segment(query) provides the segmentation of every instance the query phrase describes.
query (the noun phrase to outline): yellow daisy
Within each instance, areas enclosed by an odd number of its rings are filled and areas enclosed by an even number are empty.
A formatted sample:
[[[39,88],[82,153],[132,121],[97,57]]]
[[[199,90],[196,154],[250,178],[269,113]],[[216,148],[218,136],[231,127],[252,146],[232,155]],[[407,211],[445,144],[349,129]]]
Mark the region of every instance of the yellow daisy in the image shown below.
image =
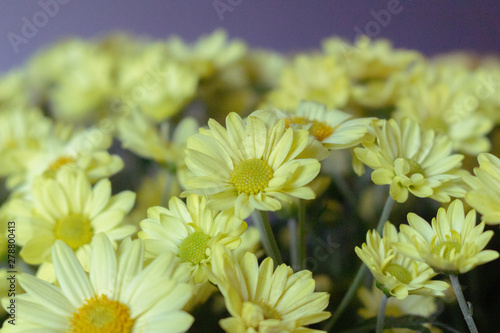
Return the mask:
[[[231,211],[220,212],[212,210],[207,207],[205,198],[193,194],[187,197],[187,204],[175,196],[169,202],[168,209],[163,207],[152,207],[148,209],[148,218],[140,223],[142,230],[139,234],[140,238],[145,239],[146,252],[149,257],[156,257],[165,252],[174,252],[182,261],[190,264],[193,278],[196,283],[204,282],[206,278],[204,267],[209,267],[212,257],[212,248],[217,244],[221,244],[230,249],[234,249],[240,245],[241,241],[240,237],[246,229],[246,223],[240,219],[236,218]]]
[[[407,237],[394,245],[397,250],[405,255],[426,263],[437,272],[456,275],[465,273],[477,266],[497,259],[499,255],[498,251],[484,249],[489,241],[493,236],[494,232],[490,230],[484,232],[485,221],[476,226],[476,212],[472,209],[465,217],[463,203],[459,200],[454,200],[447,209],[439,208],[436,218],[432,219],[432,226],[426,221],[414,213],[408,214],[408,225],[401,225],[400,230]]]
[[[312,199],[316,195],[306,185],[314,179],[320,170],[319,156],[324,155],[324,150],[312,153],[306,150],[308,143],[308,131],[286,128],[284,119],[268,123],[255,116],[250,116],[244,121],[238,114],[230,113],[226,119],[227,130],[214,120],[209,120],[209,130],[200,129],[200,134],[196,134],[188,138],[186,153],[186,165],[196,176],[186,182],[189,189],[186,193],[191,192],[208,196],[207,203],[212,209],[223,210],[232,208],[240,218],[247,218],[255,208],[264,211],[275,211],[281,209],[281,201],[290,201],[290,196],[305,199]],[[299,154],[303,154],[306,158],[302,158]]]
[[[289,112],[293,112],[302,100],[309,100],[324,104],[330,109],[342,108],[346,105],[349,97],[349,82],[344,68],[335,57],[319,54],[311,55],[301,54],[296,57],[291,64],[285,67],[282,72],[280,78],[279,85],[266,96],[265,103],[270,106],[285,110]]]
[[[328,110],[325,105],[314,102],[301,102],[294,113],[289,113],[278,110],[260,111],[256,111],[251,115],[258,115],[268,113],[276,116],[285,120],[286,127],[292,127],[300,129],[307,129],[312,137],[322,143],[324,147],[331,149],[339,149],[352,147],[364,142],[373,140],[368,131],[368,129],[372,122],[372,118],[355,118],[351,115],[338,110]]]
[[[405,299],[409,294],[441,296],[445,294],[442,292],[448,288],[448,284],[442,281],[438,281],[430,280],[438,274],[433,271],[431,267],[422,262],[416,261],[397,252],[393,247],[393,243],[402,240],[402,236],[390,222],[386,222],[384,226],[382,238],[375,230],[367,232],[366,241],[361,248],[356,247],[355,252],[371,271],[377,282],[377,286],[388,296],[394,296],[400,300]]]
[[[355,153],[359,160],[374,170],[371,176],[373,182],[378,185],[390,184],[390,194],[393,199],[399,202],[405,202],[408,198],[408,191],[418,197],[428,197],[441,202],[450,202],[450,196],[462,197],[466,194],[465,186],[460,179],[459,170],[463,156],[458,154],[451,155],[452,145],[447,136],[437,135],[431,130],[423,131],[419,124],[409,119],[404,119],[400,122],[391,119],[387,121],[379,122],[383,125],[373,124],[377,139],[376,143],[363,143],[364,148],[354,148]]]
[[[399,300],[395,298],[389,298],[386,305],[385,316],[399,317],[405,315],[416,315],[418,316],[429,317],[435,314],[438,310],[438,308],[435,297],[431,296],[415,295],[410,295],[403,300]],[[376,287],[375,282],[372,286],[371,290],[365,287],[358,289],[357,295],[363,307],[358,310],[358,314],[362,317],[366,319],[372,318],[377,316],[383,294],[381,290]],[[383,333],[410,333],[414,332],[413,330],[401,328],[383,329]],[[431,333],[441,333],[441,330],[428,324],[424,325],[430,329]]]
[[[93,239],[90,272],[88,276],[70,247],[61,241],[57,241],[52,251],[53,260],[59,286],[55,286],[27,274],[21,274],[18,280],[27,293],[16,300],[19,312],[16,326],[9,327],[9,331],[20,332],[100,332],[104,333],[115,332],[186,332],[193,322],[193,317],[181,310],[191,295],[192,290],[191,286],[168,277],[170,265],[168,256],[159,257],[144,269],[143,265],[144,249],[142,240],[124,241],[116,253],[110,240],[103,234],[99,234]],[[8,299],[2,299],[4,309],[8,304]]]
[[[464,181],[472,188],[465,197],[467,203],[477,210],[482,216],[482,220],[489,224],[500,224],[500,158],[488,153],[483,153],[478,156],[479,167],[474,168],[475,177],[471,175],[464,176]]]
[[[100,180],[93,188],[83,172],[65,171],[58,173],[55,179],[47,178],[38,178],[33,187],[33,201],[22,199],[15,199],[9,204],[10,212],[18,222],[17,242],[22,248],[20,255],[29,264],[50,264],[50,250],[57,239],[64,241],[74,251],[84,267],[88,267],[90,244],[93,235],[104,231],[113,241],[120,240],[136,231],[136,226],[120,225],[125,216],[131,209],[135,200],[135,194],[130,191],[125,191],[111,197],[111,182],[107,179]]]
[[[329,300],[329,294],[325,292],[314,292],[315,284],[310,271],[305,270],[294,273],[290,267],[284,264],[278,266],[274,271],[272,258],[266,258],[259,266],[256,255],[248,252],[239,260],[225,248],[219,246],[214,249],[214,258],[212,263],[213,275],[211,279],[217,284],[225,299],[226,307],[232,317],[220,320],[219,324],[227,332],[235,333],[244,332],[317,332],[319,331],[304,327],[322,321],[330,317],[330,313],[323,310],[327,307]]]

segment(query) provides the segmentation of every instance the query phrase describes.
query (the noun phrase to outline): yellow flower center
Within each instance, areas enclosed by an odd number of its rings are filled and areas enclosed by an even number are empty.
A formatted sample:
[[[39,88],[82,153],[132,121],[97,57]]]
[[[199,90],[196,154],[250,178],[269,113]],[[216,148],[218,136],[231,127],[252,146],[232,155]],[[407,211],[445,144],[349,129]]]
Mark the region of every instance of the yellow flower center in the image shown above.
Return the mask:
[[[408,174],[408,176],[419,173],[425,176],[424,170],[420,165],[419,163],[412,159],[405,159],[405,160],[410,166],[410,170]]]
[[[56,224],[54,229],[55,237],[63,241],[74,250],[75,250],[84,245],[90,243],[93,235],[92,226],[91,228],[90,221],[86,217],[80,214],[70,214],[56,221]]]
[[[311,127],[309,129],[310,134],[316,138],[320,142],[332,135],[334,131],[334,128],[328,125],[325,121],[321,122],[314,120],[310,120],[303,117],[293,116],[285,119],[285,125],[287,128],[291,125],[289,124],[307,125],[311,124]]]
[[[76,311],[70,320],[71,326],[70,333],[124,333],[131,332],[135,322],[135,320],[130,318],[130,312],[127,306],[117,301],[109,300],[105,294],[100,296],[95,296],[85,301],[85,304]]]
[[[266,161],[258,159],[250,159],[241,162],[236,165],[231,175],[231,183],[235,186],[238,191],[238,194],[246,193],[247,194],[256,194],[263,191],[267,187],[270,180],[273,176],[273,171]]]
[[[431,252],[433,255],[437,255],[444,259],[449,260],[455,257],[456,254],[460,252],[462,246],[459,242],[455,241],[446,241],[432,247]]]
[[[261,308],[265,319],[277,319],[281,320],[282,318],[281,314],[275,309],[266,303],[262,301],[256,304]]]
[[[50,164],[47,170],[47,171],[52,172],[56,172],[62,167],[65,165],[75,163],[76,161],[73,157],[67,156],[62,156]]]
[[[409,284],[412,280],[410,272],[406,269],[405,268],[398,264],[391,263],[386,266],[384,270],[384,273],[388,273],[395,277],[397,279],[402,283],[405,284]]]
[[[181,262],[190,262],[194,264],[194,265],[198,264],[207,258],[206,251],[210,237],[202,232],[194,232],[186,237],[181,243],[179,247],[178,256],[181,260]]]

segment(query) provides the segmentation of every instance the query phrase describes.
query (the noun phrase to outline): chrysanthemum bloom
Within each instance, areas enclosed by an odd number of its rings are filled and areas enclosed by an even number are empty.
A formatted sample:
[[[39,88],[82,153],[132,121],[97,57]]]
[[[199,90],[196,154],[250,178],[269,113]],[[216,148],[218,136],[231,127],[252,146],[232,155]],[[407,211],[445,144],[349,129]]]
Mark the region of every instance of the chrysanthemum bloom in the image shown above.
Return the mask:
[[[33,202],[22,199],[16,199],[9,204],[10,212],[18,223],[17,243],[22,247],[20,255],[29,264],[50,264],[50,254],[51,248],[57,239],[64,241],[74,251],[81,262],[87,269],[89,257],[90,242],[94,234],[104,232],[113,240],[120,240],[136,231],[136,226],[120,225],[124,217],[131,209],[135,200],[135,194],[130,191],[125,191],[111,197],[111,182],[107,179],[100,180],[93,188],[83,172],[75,172],[67,170],[62,170],[55,179],[47,178],[38,178],[33,187]]]
[[[414,213],[407,214],[409,225],[401,225],[400,230],[407,238],[393,245],[399,252],[416,260],[422,261],[428,264],[436,271],[440,273],[457,275],[465,273],[477,266],[499,258],[499,252],[492,250],[483,250],[494,234],[491,230],[484,232],[485,221],[476,226],[476,212],[472,209],[465,217],[463,203],[459,200],[454,200],[447,209],[439,208],[436,218],[432,219],[432,226],[426,221]]]
[[[16,182],[8,185],[16,185],[15,189],[18,193],[29,196],[29,192],[31,189],[35,178],[40,175],[53,178],[63,168],[78,170],[83,170],[92,183],[100,179],[112,176],[123,168],[123,160],[117,155],[112,155],[106,150],[112,145],[112,136],[97,128],[91,128],[80,131],[72,131],[71,127],[60,126],[53,129],[54,133],[46,138],[43,143],[43,147],[32,161],[24,174]]]
[[[248,332],[318,332],[317,330],[309,329],[303,326],[317,323],[330,317],[330,313],[323,310],[327,307],[329,300],[329,294],[325,292],[314,292],[315,284],[310,271],[304,270],[294,273],[290,267],[284,264],[278,266],[274,271],[272,258],[266,258],[259,267],[256,255],[248,252],[239,260],[226,249],[219,246],[214,249],[214,257],[212,266],[213,274],[211,278],[218,286],[225,299],[227,309],[232,317],[223,319],[219,323],[224,330],[231,333]]]
[[[70,247],[58,240],[52,250],[54,264],[60,288],[27,274],[21,274],[19,278],[20,284],[28,293],[16,299],[19,314],[15,325],[4,324],[7,332],[100,332],[104,333],[115,332],[186,332],[192,323],[194,318],[181,310],[191,295],[192,287],[167,276],[172,264],[168,260],[172,258],[167,255],[158,258],[144,268],[144,248],[141,240],[123,241],[116,254],[110,240],[103,234],[99,234],[93,239],[90,273],[87,275]],[[2,299],[4,309],[9,305],[9,299]]]
[[[142,230],[138,235],[145,240],[146,252],[149,257],[156,257],[165,252],[173,252],[179,257],[181,262],[185,262],[190,264],[194,281],[200,283],[206,281],[206,275],[202,266],[209,266],[212,258],[212,249],[217,243],[232,249],[238,247],[241,242],[240,238],[247,226],[245,222],[235,217],[231,211],[218,212],[207,207],[205,198],[193,194],[187,197],[187,205],[177,197],[173,197],[169,202],[169,209],[160,206],[148,208],[148,218],[140,223]]]
[[[383,122],[381,126],[373,124],[377,138],[376,143],[364,143],[364,148],[355,148],[354,150],[359,160],[374,170],[371,176],[373,182],[378,185],[390,184],[390,194],[393,199],[399,202],[406,202],[409,192],[418,197],[428,197],[441,202],[450,202],[450,196],[462,197],[466,194],[465,185],[460,182],[459,170],[463,156],[458,154],[451,155],[452,145],[449,139],[443,135],[437,135],[431,130],[423,131],[417,123],[409,119],[404,119],[400,122],[391,119]]]
[[[447,135],[450,139],[454,150],[474,155],[490,150],[491,144],[486,136],[493,128],[494,122],[479,111],[479,101],[476,95],[478,82],[470,72],[456,67],[433,67],[427,66],[418,79],[402,87],[396,102],[396,111],[392,116],[396,118],[409,118],[419,122],[424,130],[431,129]]]
[[[325,105],[314,102],[301,102],[294,113],[289,113],[278,110],[255,111],[251,115],[257,115],[269,114],[285,120],[286,127],[292,127],[300,129],[307,129],[312,137],[322,143],[324,147],[331,149],[338,149],[352,147],[367,141],[373,141],[372,137],[368,134],[368,128],[373,120],[369,118],[355,118],[351,115],[338,110],[328,110]]]
[[[489,224],[500,224],[500,160],[494,155],[487,153],[483,153],[478,156],[479,167],[474,168],[475,177],[471,175],[467,175],[463,180],[472,188],[465,196],[467,203],[477,210],[482,216],[482,220]]]
[[[323,48],[325,52],[339,60],[340,66],[344,67],[351,82],[350,98],[353,102],[364,107],[373,108],[389,107],[393,105],[399,89],[402,84],[412,80],[415,75],[415,72],[409,70],[413,64],[422,60],[422,56],[417,52],[412,50],[394,49],[391,43],[387,40],[380,39],[372,40],[365,36],[361,36],[354,45],[336,38],[332,38],[328,39],[323,42]]]
[[[187,137],[198,132],[199,126],[196,120],[191,117],[184,117],[176,126],[171,136],[170,133],[171,124],[163,123],[160,128],[151,120],[141,113],[137,112],[132,112],[129,117],[121,117],[118,122],[119,135],[122,142],[123,147],[128,149],[142,157],[153,160],[165,166],[169,169],[175,171],[181,183],[192,175],[187,168],[185,164],[185,151]]]
[[[385,316],[399,317],[405,315],[413,315],[426,317],[430,317],[438,311],[438,308],[435,297],[431,296],[415,295],[410,295],[403,300],[399,300],[395,298],[389,298],[386,305]],[[357,295],[363,307],[358,310],[358,314],[362,317],[366,319],[377,317],[378,312],[383,294],[384,293],[373,284],[371,290],[365,287],[358,289]],[[413,330],[401,328],[384,329],[383,333],[409,333],[414,332]],[[431,333],[441,333],[441,330],[428,324],[424,325],[430,329]]]
[[[190,192],[208,196],[207,203],[214,210],[224,210],[234,208],[235,214],[243,219],[249,216],[254,209],[265,211],[275,211],[281,208],[281,201],[290,201],[290,196],[305,199],[314,199],[315,193],[305,186],[316,177],[320,169],[320,165],[317,155],[324,155],[324,149],[318,152],[311,152],[306,149],[309,139],[308,131],[286,128],[283,118],[269,124],[256,116],[250,116],[244,121],[238,114],[230,113],[226,119],[227,130],[214,120],[208,122],[209,128],[188,138],[186,153],[186,165],[197,176],[185,182],[189,189],[186,193]],[[302,154],[308,157],[303,159]]]
[[[332,56],[319,54],[313,55],[300,54],[296,57],[290,65],[284,68],[281,74],[279,85],[266,96],[266,105],[278,108],[290,112],[294,111],[302,100],[309,100],[318,102],[324,104],[330,109],[342,108],[346,105],[349,97],[349,82],[345,71],[345,67],[340,64],[339,60]]]
[[[408,257],[401,254],[394,249],[393,243],[403,240],[402,236],[390,222],[386,222],[384,226],[382,238],[375,230],[367,232],[366,241],[361,248],[356,247],[355,252],[371,271],[374,277],[377,282],[377,286],[388,296],[392,295],[401,300],[406,298],[409,294],[442,296],[444,290],[448,289],[448,284],[442,281],[430,280],[438,274],[433,271],[431,267],[422,262],[416,261]]]

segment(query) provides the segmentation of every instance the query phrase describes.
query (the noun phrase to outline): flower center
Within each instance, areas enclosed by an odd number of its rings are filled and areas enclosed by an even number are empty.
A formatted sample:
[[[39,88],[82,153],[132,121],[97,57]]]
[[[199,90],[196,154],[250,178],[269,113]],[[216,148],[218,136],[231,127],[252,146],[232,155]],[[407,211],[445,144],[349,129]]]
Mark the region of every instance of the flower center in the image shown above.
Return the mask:
[[[459,242],[455,241],[446,241],[438,245],[434,246],[433,245],[431,252],[433,255],[437,255],[444,259],[449,260],[454,258],[456,254],[460,252],[462,246]]]
[[[190,262],[196,265],[203,261],[203,260],[207,258],[206,251],[210,237],[202,232],[194,232],[186,237],[181,243],[179,247],[178,256],[181,260],[181,262]]]
[[[384,273],[388,273],[398,279],[401,283],[405,284],[409,284],[412,280],[410,272],[406,269],[400,265],[398,264],[391,263],[386,266],[384,270]]]
[[[419,163],[412,159],[406,159],[405,157],[405,161],[410,165],[410,170],[408,174],[408,176],[410,176],[414,174],[421,174],[425,176],[424,170],[420,165]]]
[[[71,164],[76,162],[76,161],[73,157],[67,156],[62,156],[50,164],[47,170],[47,171],[52,172],[56,172],[62,167],[67,164]]]
[[[328,125],[325,121],[321,122],[314,120],[310,120],[303,117],[293,116],[285,119],[285,124],[287,128],[290,124],[307,125],[312,125],[309,129],[310,134],[316,138],[320,142],[332,135],[335,129]]]
[[[247,194],[256,194],[263,191],[268,185],[269,181],[273,176],[273,171],[266,161],[258,159],[250,159],[241,162],[235,166],[231,176],[231,183],[235,186],[238,191],[238,194],[246,193]]]
[[[265,319],[277,319],[281,320],[282,318],[281,314],[275,309],[266,303],[262,301],[256,304],[261,308]]]
[[[124,333],[131,332],[135,322],[135,320],[130,318],[130,312],[128,307],[120,302],[108,299],[106,295],[102,295],[100,296],[95,296],[85,301],[85,304],[76,311],[70,321],[71,327],[70,333],[85,333],[89,332],[102,333]]]
[[[75,250],[84,245],[90,243],[93,235],[92,226],[91,228],[90,221],[86,217],[80,214],[70,214],[58,220],[57,219],[54,231],[56,238],[63,241],[74,250]]]

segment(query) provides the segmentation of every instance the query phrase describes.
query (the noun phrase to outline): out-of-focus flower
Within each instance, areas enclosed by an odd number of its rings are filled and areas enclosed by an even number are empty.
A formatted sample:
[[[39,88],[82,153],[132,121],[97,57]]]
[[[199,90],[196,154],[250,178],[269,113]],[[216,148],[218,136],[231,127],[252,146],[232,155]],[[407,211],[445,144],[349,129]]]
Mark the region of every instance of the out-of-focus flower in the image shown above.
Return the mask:
[[[479,104],[475,89],[477,85],[471,72],[453,67],[440,67],[426,66],[420,78],[402,88],[396,102],[396,111],[393,116],[399,119],[407,117],[420,123],[424,130],[431,129],[439,133],[444,133],[450,138],[454,150],[475,155],[489,150],[491,145],[486,135],[490,132],[494,124],[493,120],[478,112]]]
[[[189,263],[192,271],[191,275],[195,283],[205,282],[206,276],[204,266],[209,268],[212,260],[212,249],[216,244],[220,244],[230,249],[234,249],[240,245],[241,241],[240,237],[247,227],[245,222],[235,217],[231,211],[217,212],[206,207],[206,199],[193,194],[187,197],[187,205],[177,197],[173,197],[169,202],[169,208],[157,207],[151,207],[148,211],[148,218],[140,223],[142,230],[138,235],[145,240],[146,252],[149,257],[156,257],[165,252],[173,252],[179,257],[181,262]]]
[[[136,227],[129,225],[121,225],[125,215],[131,210],[135,199],[135,194],[127,190],[111,197],[111,182],[107,179],[100,180],[93,188],[84,173],[65,170],[57,174],[56,179],[41,177],[35,180],[32,191],[33,201],[22,199],[13,199],[9,204],[9,212],[18,223],[16,240],[18,245],[23,246],[20,255],[28,264],[39,264],[51,266],[50,259],[50,252],[53,245],[58,239],[63,241],[74,251],[84,267],[88,268],[91,238],[98,233],[104,232],[114,241],[120,240],[136,231]],[[40,268],[47,274],[46,279],[50,281],[54,276],[50,276],[50,268]]]
[[[484,249],[494,233],[490,230],[484,232],[485,221],[476,226],[476,213],[473,209],[465,216],[463,203],[459,200],[454,200],[447,209],[439,208],[436,218],[432,219],[432,226],[426,221],[414,213],[408,214],[408,225],[400,225],[401,232],[406,236],[406,240],[402,240],[394,246],[397,250],[405,255],[426,263],[439,273],[450,274],[463,274],[477,266],[497,259],[499,255],[498,251]]]
[[[256,255],[248,252],[239,260],[226,249],[219,246],[214,249],[213,274],[211,278],[218,286],[225,299],[227,309],[232,317],[220,320],[219,324],[227,332],[318,332],[317,330],[309,329],[303,326],[317,323],[330,317],[330,313],[323,310],[328,306],[329,294],[325,292],[314,292],[315,283],[310,271],[305,270],[294,273],[290,267],[284,264],[278,266],[274,271],[272,258],[266,258],[259,267]]]
[[[254,209],[266,211],[275,211],[281,208],[281,201],[290,201],[290,197],[312,199],[316,195],[306,185],[314,179],[321,169],[317,156],[306,156],[309,158],[300,158],[300,154],[308,154],[305,150],[309,140],[308,130],[286,129],[285,122],[282,118],[268,124],[256,116],[250,116],[244,121],[238,114],[232,113],[226,117],[227,130],[214,120],[209,120],[209,130],[201,129],[199,133],[188,138],[186,153],[186,165],[196,176],[186,182],[189,189],[184,193],[195,193],[208,196],[207,204],[214,209],[223,210],[234,208],[235,214],[244,219],[250,215]],[[324,151],[319,152],[322,156]]]
[[[392,244],[404,240],[402,236],[390,222],[386,222],[384,226],[382,238],[375,230],[367,232],[366,241],[361,248],[357,247],[355,249],[356,253],[367,266],[369,268],[377,282],[377,286],[388,296],[394,296],[400,300],[405,299],[409,294],[422,295],[428,295],[441,296],[445,294],[442,292],[448,288],[448,284],[442,281],[430,280],[438,274],[433,271],[431,267],[424,263],[403,255],[396,251]]]
[[[438,308],[435,297],[431,296],[415,295],[410,295],[403,300],[399,300],[395,298],[389,298],[386,305],[385,316],[398,317],[404,315],[414,315],[426,317],[431,316],[437,312]],[[358,310],[358,314],[365,319],[372,318],[377,316],[383,294],[384,293],[373,284],[371,290],[365,287],[360,288],[357,293],[358,297],[361,302],[363,307]],[[383,329],[383,333],[410,333],[414,332],[413,330],[401,328]],[[443,332],[439,329],[426,324],[425,326],[430,329],[431,333],[439,333]]]
[[[451,155],[452,144],[446,135],[438,135],[432,130],[423,131],[419,124],[407,118],[399,122],[393,119],[382,122],[381,126],[374,124],[375,131],[377,139],[376,143],[364,143],[364,148],[355,148],[354,150],[359,160],[374,170],[371,176],[374,183],[378,185],[390,184],[390,194],[393,199],[399,202],[405,202],[408,198],[408,191],[418,197],[429,197],[441,202],[450,202],[450,196],[463,197],[466,192],[465,185],[460,180],[459,170],[463,156],[458,154]]]
[[[279,85],[266,96],[265,101],[266,105],[291,112],[295,111],[299,103],[304,100],[314,101],[320,103],[325,104],[328,109],[335,109],[344,107],[348,101],[349,93],[349,82],[344,68],[334,56],[316,55],[309,55],[301,54],[296,57],[291,64],[285,67],[282,72],[280,78]]]
[[[482,216],[482,220],[489,224],[500,224],[500,160],[494,155],[487,153],[483,153],[478,156],[479,167],[474,168],[475,177],[471,175],[467,175],[463,180],[472,188],[465,196],[467,203],[477,210]]]
[[[145,268],[143,262],[144,250],[142,240],[124,241],[116,253],[111,242],[104,233],[95,236],[93,242],[89,277],[85,272],[71,248],[61,241],[57,241],[52,251],[53,260],[59,286],[55,286],[27,274],[21,274],[18,280],[27,293],[17,299],[20,314],[15,325],[9,325],[8,332],[30,331],[73,332],[153,332],[159,331],[186,332],[194,321],[193,317],[181,310],[192,294],[192,287],[167,276],[171,269],[170,256],[166,255],[158,258]],[[8,298],[1,301],[4,308],[8,307]]]

